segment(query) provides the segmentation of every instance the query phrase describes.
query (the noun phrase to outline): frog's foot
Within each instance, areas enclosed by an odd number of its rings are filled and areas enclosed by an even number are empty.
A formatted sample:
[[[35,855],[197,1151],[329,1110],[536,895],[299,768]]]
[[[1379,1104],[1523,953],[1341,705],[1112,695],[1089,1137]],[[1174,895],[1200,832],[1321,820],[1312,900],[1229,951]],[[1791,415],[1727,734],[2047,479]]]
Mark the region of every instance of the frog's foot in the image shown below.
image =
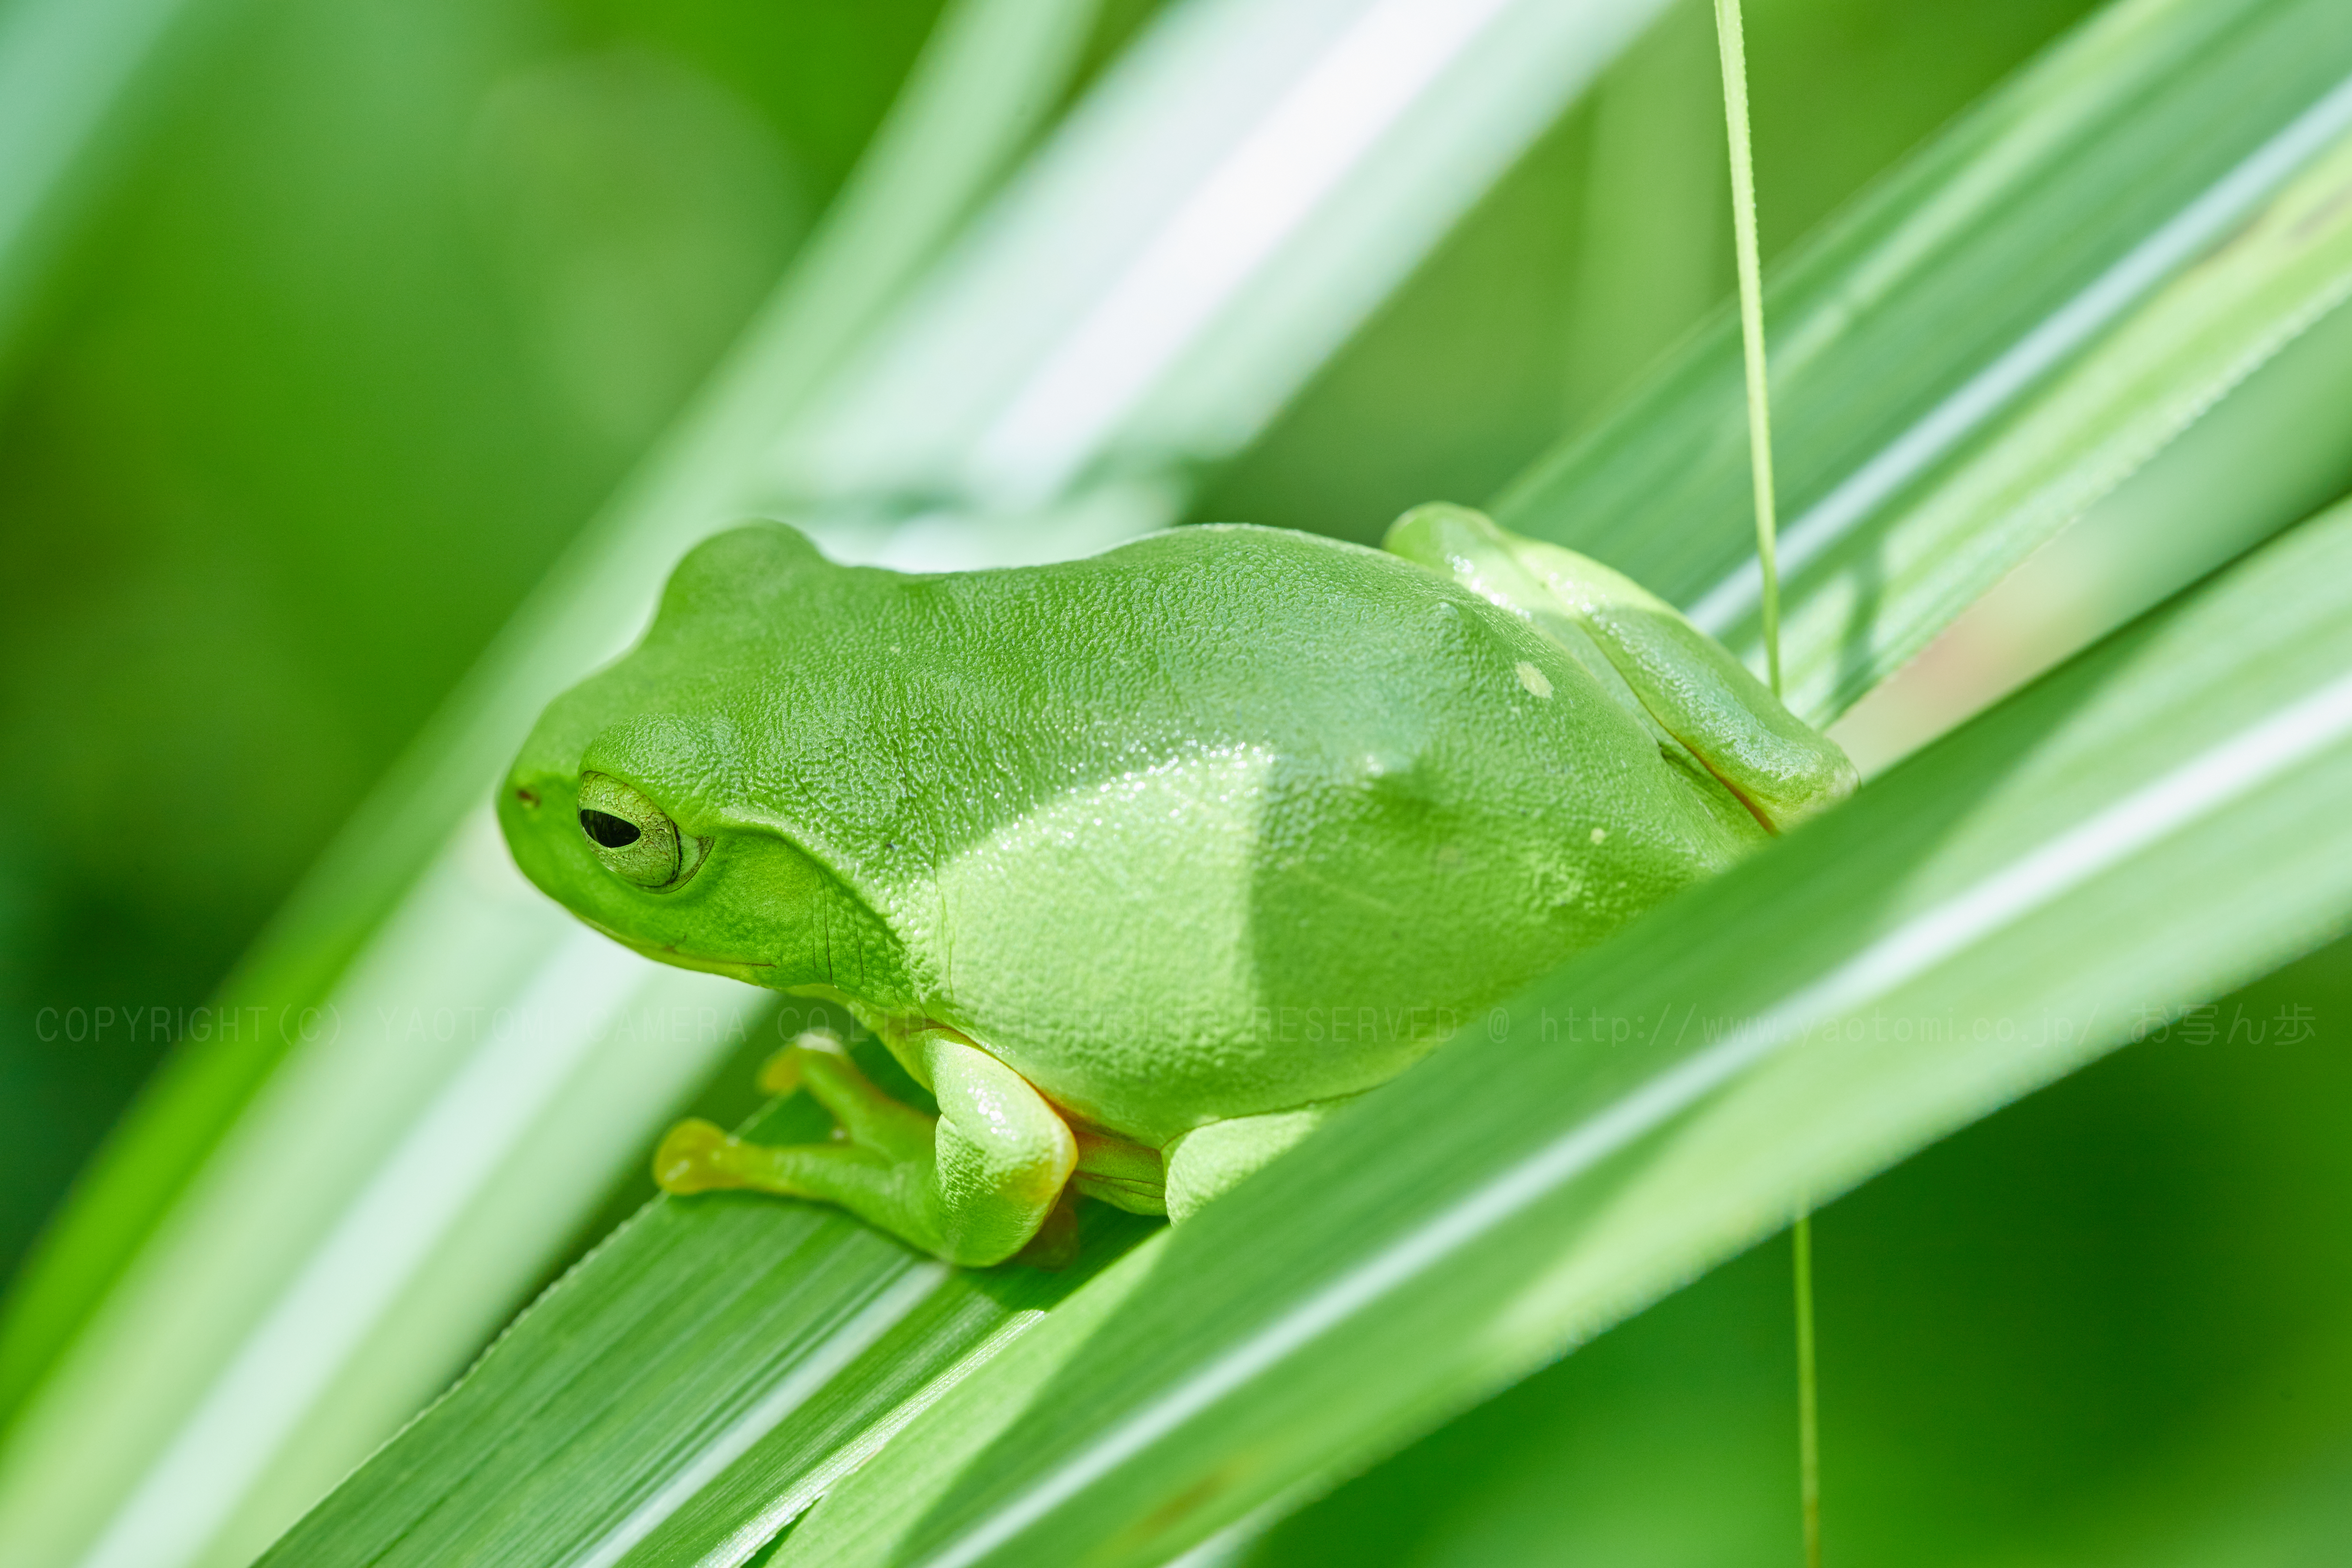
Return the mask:
[[[666,1191],[685,1194],[728,1188],[756,1190],[833,1203],[950,1262],[975,1266],[998,1263],[1022,1250],[1052,1215],[1076,1160],[1076,1142],[1067,1125],[1024,1079],[970,1043],[938,1031],[914,1040],[942,1109],[936,1119],[900,1103],[876,1088],[829,1038],[804,1035],[762,1069],[761,1085],[777,1089],[804,1088],[838,1121],[839,1142],[772,1147],[734,1139],[709,1122],[689,1121],[673,1129],[655,1155],[655,1178]]]
[[[1166,1148],[1166,1211],[1180,1223],[1297,1143],[1356,1096],[1312,1103],[1290,1110],[1213,1122],[1181,1136]]]

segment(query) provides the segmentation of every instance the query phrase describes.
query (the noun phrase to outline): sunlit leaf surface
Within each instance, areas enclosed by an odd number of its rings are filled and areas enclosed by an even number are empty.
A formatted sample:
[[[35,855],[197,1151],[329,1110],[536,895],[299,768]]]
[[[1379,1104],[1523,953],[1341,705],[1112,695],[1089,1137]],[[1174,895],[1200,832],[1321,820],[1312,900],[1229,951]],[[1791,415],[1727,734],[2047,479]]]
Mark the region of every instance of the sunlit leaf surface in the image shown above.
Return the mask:
[[[988,1271],[951,1270],[833,1210],[727,1194],[713,1202],[656,1201],[538,1304],[470,1378],[401,1437],[394,1459],[371,1468],[274,1548],[267,1561],[291,1563],[636,1563],[741,1561],[957,1381],[1139,1239],[1149,1226],[1130,1216],[1095,1212],[1083,1263],[1055,1274],[1016,1266]],[[756,1121],[756,1134],[773,1142],[821,1138],[828,1123],[812,1103],[796,1098]],[[876,1049],[867,1063],[879,1075],[893,1070]]]

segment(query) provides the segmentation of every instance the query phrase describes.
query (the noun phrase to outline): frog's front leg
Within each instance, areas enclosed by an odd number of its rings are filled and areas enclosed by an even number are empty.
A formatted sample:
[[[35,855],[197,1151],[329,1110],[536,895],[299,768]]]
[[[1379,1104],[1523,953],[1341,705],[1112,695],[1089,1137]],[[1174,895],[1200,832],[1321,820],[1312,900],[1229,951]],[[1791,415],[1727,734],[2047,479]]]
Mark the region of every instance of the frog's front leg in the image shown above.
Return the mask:
[[[822,1037],[803,1037],[772,1061],[761,1084],[778,1093],[803,1086],[840,1124],[845,1142],[772,1147],[734,1139],[707,1121],[682,1121],[665,1140],[654,1161],[656,1181],[673,1194],[742,1187],[831,1202],[950,1262],[981,1267],[1003,1261],[1025,1247],[1053,1214],[1076,1160],[1076,1143],[1066,1123],[1026,1080],[985,1052],[943,1031],[923,1031],[902,1043],[928,1077],[941,1109],[936,1119],[898,1102],[872,1084],[837,1047]]]

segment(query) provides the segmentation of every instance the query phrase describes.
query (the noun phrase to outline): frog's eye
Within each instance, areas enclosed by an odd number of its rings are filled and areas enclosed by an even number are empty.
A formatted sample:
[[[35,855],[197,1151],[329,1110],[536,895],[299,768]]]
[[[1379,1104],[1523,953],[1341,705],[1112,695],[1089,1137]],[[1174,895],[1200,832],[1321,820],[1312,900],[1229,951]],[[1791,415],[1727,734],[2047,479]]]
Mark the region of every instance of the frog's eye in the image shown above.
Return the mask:
[[[684,837],[669,816],[637,790],[607,775],[590,773],[583,776],[578,796],[578,820],[597,858],[624,879],[648,889],[665,889],[679,885],[692,876],[709,847],[709,840]]]

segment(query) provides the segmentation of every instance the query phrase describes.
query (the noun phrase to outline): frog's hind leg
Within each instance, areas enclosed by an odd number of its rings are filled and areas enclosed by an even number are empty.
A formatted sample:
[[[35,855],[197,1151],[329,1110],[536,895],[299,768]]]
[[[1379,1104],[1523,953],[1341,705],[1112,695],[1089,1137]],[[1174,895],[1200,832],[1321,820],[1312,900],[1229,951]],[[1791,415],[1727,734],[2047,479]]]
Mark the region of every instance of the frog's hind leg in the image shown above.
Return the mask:
[[[762,1085],[780,1091],[804,1087],[839,1122],[844,1141],[822,1144],[769,1146],[735,1139],[708,1121],[682,1121],[664,1141],[654,1160],[656,1181],[668,1192],[686,1194],[733,1187],[831,1202],[948,1261],[981,1267],[999,1262],[1021,1250],[1052,1215],[1076,1158],[1075,1141],[1066,1124],[1024,1079],[968,1042],[934,1033],[910,1043],[919,1053],[942,1110],[936,1119],[898,1102],[873,1085],[836,1046],[804,1036],[763,1070]]]
[[[1160,1151],[1082,1127],[1076,1127],[1077,1160],[1072,1179],[1072,1189],[1076,1194],[1132,1213],[1150,1215],[1166,1215],[1165,1164]]]
[[[1840,747],[1797,717],[1733,654],[1672,607],[1625,576],[1575,552],[1511,533],[1473,509],[1441,503],[1416,508],[1397,520],[1383,547],[1447,576],[1521,616],[1562,646],[1619,700],[1727,788],[1767,831],[1778,832],[1853,792],[1857,777]]]
[[[1356,1096],[1307,1104],[1289,1110],[1213,1122],[1180,1136],[1163,1151],[1166,1167],[1165,1198],[1167,1214],[1179,1224],[1297,1144]]]

